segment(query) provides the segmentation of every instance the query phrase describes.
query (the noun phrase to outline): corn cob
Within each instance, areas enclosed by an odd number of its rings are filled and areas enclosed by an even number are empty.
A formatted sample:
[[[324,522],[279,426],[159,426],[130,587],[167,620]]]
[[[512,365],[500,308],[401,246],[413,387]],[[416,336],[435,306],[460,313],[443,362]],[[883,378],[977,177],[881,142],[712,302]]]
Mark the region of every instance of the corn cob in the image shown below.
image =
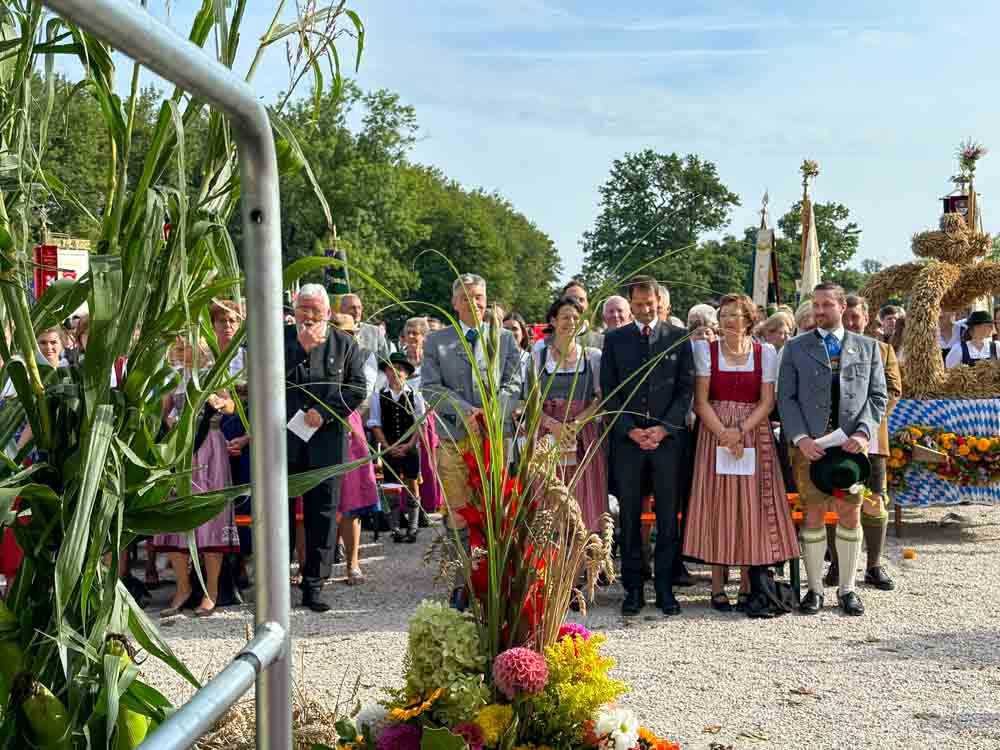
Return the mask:
[[[133,750],[142,743],[150,729],[150,720],[147,716],[120,705],[117,720],[117,731],[114,750]],[[133,650],[123,636],[112,634],[107,637],[105,647],[107,653],[119,656],[122,670],[133,664]]]
[[[26,672],[18,676],[12,689],[12,703],[20,707],[23,716],[31,731],[36,746],[41,750],[72,750],[71,729],[70,720],[64,705],[49,689]]]

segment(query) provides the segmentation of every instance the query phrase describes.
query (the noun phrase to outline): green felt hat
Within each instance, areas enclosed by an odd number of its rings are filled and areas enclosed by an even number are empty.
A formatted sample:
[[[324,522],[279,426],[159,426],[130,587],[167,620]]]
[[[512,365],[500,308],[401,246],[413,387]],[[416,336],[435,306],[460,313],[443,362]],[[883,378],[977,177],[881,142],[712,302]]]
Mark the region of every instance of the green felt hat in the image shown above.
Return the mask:
[[[871,475],[871,464],[868,456],[862,453],[848,453],[841,448],[836,447],[827,450],[823,457],[811,464],[810,469],[810,478],[815,487],[821,492],[828,495],[832,495],[837,491],[846,491],[854,485],[866,482]]]

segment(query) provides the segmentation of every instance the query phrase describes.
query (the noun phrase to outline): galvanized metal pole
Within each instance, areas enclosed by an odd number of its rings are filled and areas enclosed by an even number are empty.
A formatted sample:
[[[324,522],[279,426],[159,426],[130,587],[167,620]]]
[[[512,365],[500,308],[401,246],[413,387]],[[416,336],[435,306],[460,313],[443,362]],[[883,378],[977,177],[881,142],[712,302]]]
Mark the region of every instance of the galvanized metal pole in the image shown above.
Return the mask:
[[[275,623],[284,640],[280,654],[257,682],[257,747],[261,750],[284,750],[291,747],[291,701],[289,651],[289,535],[287,505],[286,437],[279,192],[276,156],[268,113],[251,88],[231,71],[128,0],[42,0],[47,6],[181,88],[207,101],[230,118],[239,152],[244,254],[247,274],[249,385],[252,442],[251,446],[256,587],[256,624]]]
[[[286,634],[274,623],[259,626],[257,634],[226,668],[200,690],[178,711],[169,717],[141,746],[142,750],[174,750],[190,747],[196,739],[209,732],[223,714],[248,691],[264,670],[278,658],[285,649]]]

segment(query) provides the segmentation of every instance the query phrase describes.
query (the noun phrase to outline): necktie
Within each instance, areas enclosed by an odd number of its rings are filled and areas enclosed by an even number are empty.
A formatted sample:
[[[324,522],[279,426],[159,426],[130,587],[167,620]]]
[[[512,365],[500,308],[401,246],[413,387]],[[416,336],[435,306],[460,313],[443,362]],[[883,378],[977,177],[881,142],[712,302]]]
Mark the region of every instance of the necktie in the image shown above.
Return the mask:
[[[841,351],[841,342],[834,334],[830,333],[824,337],[824,342],[829,358],[832,361],[840,357]]]
[[[649,338],[651,334],[651,327],[648,325],[644,325],[641,332],[643,338]]]
[[[479,333],[478,329],[471,328],[466,332],[465,337],[471,349],[475,350],[475,346],[480,334]]]

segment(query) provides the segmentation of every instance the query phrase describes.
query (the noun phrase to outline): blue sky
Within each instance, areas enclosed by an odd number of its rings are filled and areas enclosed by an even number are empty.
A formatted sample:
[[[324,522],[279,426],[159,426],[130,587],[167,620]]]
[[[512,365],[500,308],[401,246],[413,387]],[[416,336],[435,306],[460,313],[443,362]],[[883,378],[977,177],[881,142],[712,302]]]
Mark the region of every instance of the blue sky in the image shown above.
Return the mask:
[[[770,191],[773,220],[800,196],[798,165],[805,156],[821,163],[814,198],[846,203],[863,231],[858,259],[873,258],[888,263],[908,260],[910,235],[937,222],[940,196],[949,191],[956,144],[971,136],[999,149],[981,163],[978,180],[987,231],[1000,222],[1000,207],[990,199],[1000,191],[1000,71],[995,52],[1000,6],[984,3],[913,0],[890,2],[654,2],[650,0],[435,0],[431,2],[357,0],[353,5],[367,23],[368,41],[358,80],[363,88],[390,88],[416,108],[421,131],[413,159],[437,166],[467,186],[498,190],[555,240],[568,274],[581,268],[580,235],[594,222],[598,190],[615,158],[647,147],[666,152],[695,153],[715,163],[725,184],[740,195],[743,205],[732,213],[731,232],[756,223],[762,192]],[[282,50],[275,50],[255,84],[267,102],[288,82]],[[263,30],[275,6],[271,0],[251,0],[244,47]],[[186,30],[192,0],[173,0],[173,25]]]

